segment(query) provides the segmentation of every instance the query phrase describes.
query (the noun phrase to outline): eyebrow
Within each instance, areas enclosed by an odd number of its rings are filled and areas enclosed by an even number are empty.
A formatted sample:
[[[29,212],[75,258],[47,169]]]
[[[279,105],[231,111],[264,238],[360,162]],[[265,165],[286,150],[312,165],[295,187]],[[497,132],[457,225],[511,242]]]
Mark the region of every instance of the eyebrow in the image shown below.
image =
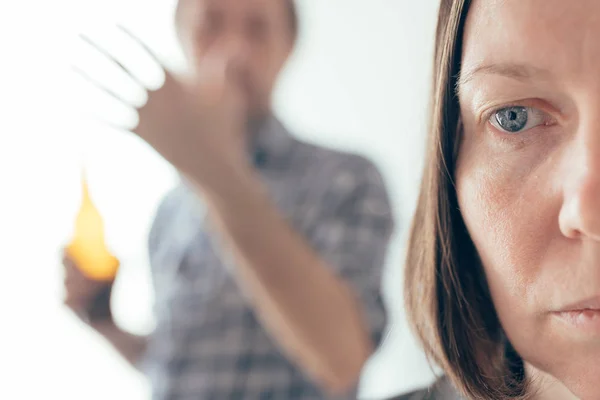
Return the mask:
[[[466,71],[461,71],[457,84],[457,89],[473,80],[478,75],[497,75],[516,80],[523,81],[533,80],[535,78],[547,79],[550,75],[549,71],[545,69],[526,64],[502,63],[489,64],[479,65],[471,69],[467,69]]]

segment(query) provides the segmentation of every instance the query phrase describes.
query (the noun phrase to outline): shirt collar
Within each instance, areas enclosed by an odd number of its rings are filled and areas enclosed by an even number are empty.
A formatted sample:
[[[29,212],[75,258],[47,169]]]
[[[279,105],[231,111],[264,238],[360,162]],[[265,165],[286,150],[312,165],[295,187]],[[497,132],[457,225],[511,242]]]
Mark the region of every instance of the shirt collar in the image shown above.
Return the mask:
[[[279,166],[288,160],[294,141],[290,133],[276,117],[272,116],[267,118],[260,128],[253,134],[250,143],[250,155],[255,166],[260,169]]]

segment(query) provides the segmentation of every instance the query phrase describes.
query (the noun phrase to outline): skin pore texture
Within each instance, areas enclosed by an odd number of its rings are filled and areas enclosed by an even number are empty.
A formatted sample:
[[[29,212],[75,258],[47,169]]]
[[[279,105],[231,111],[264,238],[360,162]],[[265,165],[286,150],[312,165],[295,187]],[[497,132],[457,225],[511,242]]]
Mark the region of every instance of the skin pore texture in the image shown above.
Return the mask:
[[[600,202],[600,2],[593,0],[566,1],[562,0],[474,0],[465,25],[460,82],[458,89],[461,109],[462,133],[455,179],[459,204],[465,223],[481,259],[498,316],[509,339],[526,364],[527,375],[534,381],[535,399],[600,399]]]

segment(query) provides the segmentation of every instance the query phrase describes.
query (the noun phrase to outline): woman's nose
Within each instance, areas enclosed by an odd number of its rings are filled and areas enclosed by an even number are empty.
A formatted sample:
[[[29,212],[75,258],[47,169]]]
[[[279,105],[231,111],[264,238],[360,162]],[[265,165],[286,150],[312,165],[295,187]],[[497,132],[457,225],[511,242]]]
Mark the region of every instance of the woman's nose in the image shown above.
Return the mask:
[[[564,185],[564,203],[559,218],[560,228],[566,237],[584,237],[594,240],[600,241],[600,118],[595,118],[596,122],[588,124],[577,133],[573,140],[573,146],[565,165],[567,169]]]

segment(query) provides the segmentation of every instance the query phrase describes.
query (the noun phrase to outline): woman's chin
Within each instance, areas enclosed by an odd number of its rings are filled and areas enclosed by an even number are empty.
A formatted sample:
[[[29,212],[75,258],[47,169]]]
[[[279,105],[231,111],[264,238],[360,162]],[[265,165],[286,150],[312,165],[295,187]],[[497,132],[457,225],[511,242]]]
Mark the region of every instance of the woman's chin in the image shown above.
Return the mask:
[[[581,362],[572,358],[569,363],[571,365],[561,365],[561,370],[556,372],[554,375],[544,372],[529,364],[526,366],[527,374],[533,385],[533,388],[537,394],[533,399],[538,400],[596,400],[600,399],[600,385],[597,383],[600,376],[600,363],[589,360]]]

